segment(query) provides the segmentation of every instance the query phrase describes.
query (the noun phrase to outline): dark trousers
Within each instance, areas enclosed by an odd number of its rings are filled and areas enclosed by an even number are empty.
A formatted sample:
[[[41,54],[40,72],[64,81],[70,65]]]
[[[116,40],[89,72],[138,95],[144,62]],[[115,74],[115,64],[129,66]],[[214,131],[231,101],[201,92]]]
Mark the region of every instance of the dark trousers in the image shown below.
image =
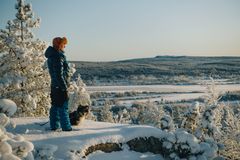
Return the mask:
[[[52,105],[50,109],[50,117],[49,115],[50,121],[50,126],[53,130],[57,129],[61,127],[63,131],[64,130],[69,130],[71,127],[70,118],[69,120],[68,105],[68,100],[64,94],[65,93],[58,88],[53,88],[52,86],[51,91],[51,99]]]
[[[51,95],[50,93],[51,100],[51,104],[54,106],[61,106],[63,105],[66,100],[67,102],[66,96],[65,98],[64,90],[63,92],[60,88],[52,87],[51,88]]]

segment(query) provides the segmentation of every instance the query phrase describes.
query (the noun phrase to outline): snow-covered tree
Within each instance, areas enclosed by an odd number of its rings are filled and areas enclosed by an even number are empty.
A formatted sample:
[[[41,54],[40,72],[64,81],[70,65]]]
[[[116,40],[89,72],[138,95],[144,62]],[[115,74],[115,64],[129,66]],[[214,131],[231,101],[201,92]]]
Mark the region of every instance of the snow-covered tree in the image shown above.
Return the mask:
[[[174,124],[171,116],[167,115],[164,115],[160,120],[160,126],[162,130],[171,131],[175,130],[174,129]]]
[[[202,114],[202,117],[201,117],[199,126],[197,136],[199,137],[203,136],[204,138],[205,136],[214,138],[215,136],[215,134],[220,134],[220,130],[219,132],[217,125],[216,127],[215,118],[215,114],[214,112],[217,106],[215,105],[211,105],[213,106],[208,106]]]
[[[108,103],[109,102],[105,102],[105,104],[101,110],[99,114],[99,118],[98,116],[99,121],[108,122],[112,122],[110,123],[114,122],[113,115],[114,114],[110,111],[111,107]]]
[[[172,108],[173,111],[172,115],[174,116],[172,116],[175,127],[176,128],[180,128],[182,123],[183,116],[182,111],[183,110],[179,108],[181,107],[175,106],[173,107]]]
[[[132,121],[132,123],[138,124],[142,124],[151,125],[160,128],[160,120],[161,118],[164,114],[163,108],[161,106],[157,106],[151,102],[149,101],[145,103],[136,103],[132,105],[132,111],[131,109],[130,114]]]
[[[127,109],[125,108],[120,110],[117,112],[118,113],[113,116],[115,124],[116,123],[124,123],[127,124],[125,123],[129,124],[131,122],[131,118],[129,113]]]
[[[181,127],[186,129],[189,133],[194,133],[196,130],[199,124],[198,121],[199,123],[200,117],[200,106],[199,102],[195,102],[191,107],[187,108],[187,110],[184,114],[184,118],[182,123],[181,126]]]
[[[205,98],[205,102],[203,108],[203,110],[201,114],[199,124],[195,134],[197,137],[205,139],[206,138],[211,138],[215,139],[218,137],[215,137],[221,135],[221,133],[219,129],[219,126],[217,126],[217,122],[216,118],[218,115],[218,119],[221,119],[221,117],[218,113],[217,111],[220,109],[219,106],[219,93],[216,89],[216,87],[214,79],[210,77],[211,80],[211,84],[207,86],[207,97]]]
[[[78,107],[85,106],[89,106],[90,108],[90,112],[87,114],[86,119],[92,120],[96,121],[96,117],[95,116],[91,111],[91,101],[89,93],[85,90],[86,85],[82,80],[80,74],[78,74],[78,76],[76,80],[71,82],[71,84],[69,88],[69,111],[70,113],[76,111],[77,111]],[[75,71],[75,69],[72,63],[70,66],[71,70],[70,68],[72,75]]]
[[[35,19],[33,16],[33,13],[31,4],[25,4],[25,0],[17,0],[15,7],[17,11],[15,20],[9,20],[7,23],[6,29],[0,29],[0,76],[0,91],[1,95],[0,98],[8,98],[14,100],[18,106],[17,115],[26,116],[32,116],[47,115],[48,109],[50,105],[49,88],[50,78],[46,69],[44,65],[45,58],[43,53],[46,47],[46,43],[38,39],[34,38],[33,32],[31,30],[40,26],[40,18]]]
[[[72,112],[77,110],[78,106],[91,106],[91,102],[89,93],[86,91],[85,86],[86,86],[84,82],[82,80],[79,74],[76,80],[76,81],[71,82],[71,85],[69,89],[70,94],[69,105],[69,112]]]
[[[218,142],[223,144],[225,146],[224,147],[221,151],[220,149],[220,154],[229,159],[238,159],[235,157],[240,157],[240,131],[240,120],[239,116],[238,107],[236,104],[232,104],[220,103],[217,109],[215,109],[215,122],[218,128],[221,132],[222,134],[216,138]]]
[[[199,160],[215,159],[216,157],[221,158],[217,156],[218,148],[218,146],[214,145],[216,144],[211,141],[202,142],[193,135],[185,131],[179,130],[177,130],[173,132],[163,131],[160,137],[160,141],[161,147],[160,145],[161,154],[167,159],[178,159]]]
[[[206,85],[206,89],[207,87],[206,92],[205,103],[209,105],[216,105],[221,97],[220,98],[220,94],[218,90],[217,92],[215,81],[212,77],[210,77],[211,83]]]

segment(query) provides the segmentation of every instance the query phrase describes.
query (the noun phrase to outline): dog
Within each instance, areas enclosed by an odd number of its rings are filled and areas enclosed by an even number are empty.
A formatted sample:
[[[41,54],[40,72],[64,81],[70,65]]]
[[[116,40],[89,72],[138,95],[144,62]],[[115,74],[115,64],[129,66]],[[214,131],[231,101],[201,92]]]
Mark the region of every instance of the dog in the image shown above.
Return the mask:
[[[69,112],[69,116],[71,124],[72,125],[78,125],[82,123],[83,122],[90,111],[90,106],[83,106],[79,105],[76,111],[74,111],[70,113]]]

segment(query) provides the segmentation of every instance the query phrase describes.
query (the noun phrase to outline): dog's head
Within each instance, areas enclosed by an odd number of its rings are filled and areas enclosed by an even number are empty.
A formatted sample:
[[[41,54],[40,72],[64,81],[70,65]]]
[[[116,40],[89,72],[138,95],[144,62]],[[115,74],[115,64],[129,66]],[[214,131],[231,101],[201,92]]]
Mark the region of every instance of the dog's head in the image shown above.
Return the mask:
[[[77,110],[69,114],[71,124],[74,125],[78,125],[82,123],[90,111],[90,107],[88,106],[78,106]]]
[[[84,114],[82,115],[87,115],[90,111],[90,107],[88,106],[83,106],[79,105],[77,111],[79,113]]]

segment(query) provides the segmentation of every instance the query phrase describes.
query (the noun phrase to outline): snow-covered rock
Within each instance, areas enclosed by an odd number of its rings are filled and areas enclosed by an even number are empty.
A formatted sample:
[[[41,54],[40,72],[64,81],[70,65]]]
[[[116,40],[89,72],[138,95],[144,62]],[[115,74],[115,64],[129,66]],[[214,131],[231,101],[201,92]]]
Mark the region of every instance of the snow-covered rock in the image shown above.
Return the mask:
[[[35,148],[34,152],[34,156],[36,160],[43,160],[41,159],[53,160],[54,158],[54,152],[59,148],[55,145],[47,144],[43,144],[41,147],[41,145],[36,148]]]
[[[16,111],[17,106],[16,105],[13,101],[6,99],[1,99],[0,118],[0,159],[3,160],[18,160],[26,158],[28,160],[32,160],[33,158],[31,153],[34,147],[32,143],[30,142],[25,140],[23,136],[19,135],[15,135],[11,133],[6,130],[6,127],[10,124],[14,127],[15,127],[15,123],[6,115],[7,113],[11,117]]]

